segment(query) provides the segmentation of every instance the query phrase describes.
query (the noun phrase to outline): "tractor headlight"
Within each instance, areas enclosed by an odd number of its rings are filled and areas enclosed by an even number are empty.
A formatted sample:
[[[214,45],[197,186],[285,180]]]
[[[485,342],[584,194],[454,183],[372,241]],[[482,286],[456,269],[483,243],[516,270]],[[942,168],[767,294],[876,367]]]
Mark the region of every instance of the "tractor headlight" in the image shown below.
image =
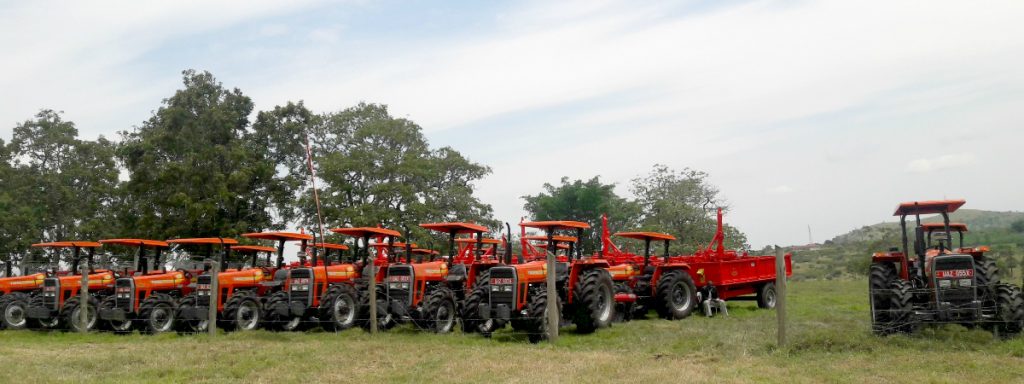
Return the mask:
[[[951,287],[952,283],[952,280],[939,280],[939,284],[940,288],[947,288]]]
[[[972,280],[970,279],[960,279],[959,282],[959,286],[962,287],[971,287],[972,285]]]

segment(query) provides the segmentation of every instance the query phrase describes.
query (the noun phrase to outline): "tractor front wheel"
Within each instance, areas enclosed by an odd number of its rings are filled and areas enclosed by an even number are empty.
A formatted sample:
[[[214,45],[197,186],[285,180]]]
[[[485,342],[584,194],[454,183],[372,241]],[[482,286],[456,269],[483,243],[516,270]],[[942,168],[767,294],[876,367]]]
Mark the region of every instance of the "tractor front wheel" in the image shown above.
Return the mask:
[[[251,331],[259,327],[262,308],[259,301],[253,292],[237,292],[228,299],[224,306],[223,326],[226,331]]]
[[[0,313],[3,317],[0,320],[0,329],[18,330],[27,328],[28,324],[27,313],[28,303],[30,298],[27,294],[20,292],[13,292],[0,298]]]
[[[449,333],[455,328],[457,308],[455,301],[455,295],[451,290],[445,287],[440,287],[432,291],[425,301],[424,308],[424,314],[426,318],[426,326],[432,331],[436,333]]]
[[[106,324],[101,324],[102,327],[112,330],[116,334],[127,334],[131,332],[133,327],[133,322],[129,318],[123,321],[109,320],[105,321]],[[112,309],[116,307],[116,298],[112,295],[104,298],[100,303],[100,309]]]
[[[149,296],[140,303],[139,312],[139,320],[141,323],[140,331],[144,334],[154,334],[166,332],[173,330],[175,325],[176,313],[175,303],[172,297],[166,294],[158,294],[160,293]]]
[[[577,333],[591,333],[600,328],[608,327],[613,319],[615,306],[613,293],[614,289],[612,280],[609,273],[603,269],[595,268],[583,272],[575,284],[573,293],[577,302],[574,322],[577,326]]]
[[[480,315],[480,307],[488,293],[488,285],[486,284],[478,284],[467,297],[464,303],[461,316],[462,322],[462,329],[463,333],[468,333],[479,332],[481,324],[484,322]]]
[[[262,307],[263,311],[262,318],[264,328],[273,331],[295,331],[299,329],[302,317],[288,315],[282,316],[278,313],[283,312],[290,313],[289,297],[287,292],[279,291],[271,295],[266,301]]]
[[[692,312],[697,301],[696,290],[693,280],[685,271],[679,270],[671,270],[661,275],[657,284],[657,310],[660,317],[671,320],[676,320],[688,317]]]
[[[383,288],[378,286],[374,288],[376,291],[376,319],[378,331],[386,331],[398,324],[390,311],[389,301]],[[368,331],[371,329],[369,290],[365,290],[361,292],[359,304],[359,312],[358,321],[361,328]]]
[[[354,326],[357,320],[358,314],[358,294],[352,286],[345,284],[331,286],[325,295],[321,298],[319,312],[319,318],[321,326],[324,330],[333,332],[348,329]]]
[[[890,288],[891,293],[888,314],[889,321],[886,328],[886,333],[910,333],[914,330],[913,313],[913,299],[912,286],[908,281],[897,279],[892,282]]]
[[[66,301],[61,312],[64,323],[68,325],[69,330],[76,332],[86,332],[94,330],[98,322],[97,301],[94,297],[90,297],[88,303],[84,306],[80,304],[80,297],[73,297]],[[86,311],[86,320],[83,324],[81,317],[81,311]]]
[[[209,320],[180,320],[175,323],[175,329],[179,334],[188,333],[198,333],[207,332],[209,325]],[[197,303],[198,299],[197,295],[193,293],[180,299],[177,306],[177,310],[175,314],[175,319],[182,319],[181,315],[185,310],[197,307]]]

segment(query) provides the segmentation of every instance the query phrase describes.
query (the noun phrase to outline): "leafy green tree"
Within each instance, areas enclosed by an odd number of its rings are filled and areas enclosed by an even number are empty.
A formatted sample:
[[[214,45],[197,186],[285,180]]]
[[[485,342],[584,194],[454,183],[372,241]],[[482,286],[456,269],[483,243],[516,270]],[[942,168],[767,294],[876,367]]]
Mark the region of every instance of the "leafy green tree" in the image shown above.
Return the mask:
[[[631,229],[636,226],[641,209],[637,204],[618,196],[614,191],[615,184],[602,184],[598,175],[586,181],[578,180],[570,182],[568,177],[563,177],[559,185],[543,184],[544,191],[536,195],[530,195],[521,197],[526,201],[524,207],[534,220],[570,220],[586,222],[593,228],[584,232],[584,237],[581,241],[583,253],[590,254],[597,251],[601,243],[601,217],[606,214],[609,218],[609,223],[612,232]]]
[[[712,241],[716,228],[716,208],[720,207],[727,212],[729,207],[719,196],[719,190],[708,182],[706,173],[687,168],[677,172],[663,165],[655,165],[648,174],[632,180],[631,190],[642,210],[641,222],[644,229],[669,233],[682,238],[671,247],[671,252],[688,253],[705,246]],[[727,248],[748,248],[745,235],[734,227],[725,224],[723,229]]]
[[[266,147],[260,146],[255,133],[248,131],[248,117],[253,109],[253,102],[238,89],[227,90],[209,72],[183,71],[184,89],[178,90],[147,120],[130,132],[122,132],[122,143],[117,153],[130,177],[125,184],[125,209],[119,215],[129,235],[163,238],[194,236],[215,236],[234,237],[241,233],[274,227],[268,208],[273,200],[275,166]]]

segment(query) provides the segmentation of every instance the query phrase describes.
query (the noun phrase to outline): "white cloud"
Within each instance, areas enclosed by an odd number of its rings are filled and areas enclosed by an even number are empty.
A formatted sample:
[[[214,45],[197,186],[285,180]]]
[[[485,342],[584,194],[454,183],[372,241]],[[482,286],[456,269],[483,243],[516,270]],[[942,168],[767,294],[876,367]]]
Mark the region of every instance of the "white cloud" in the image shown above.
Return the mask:
[[[906,171],[914,173],[926,173],[973,165],[976,163],[976,157],[971,153],[959,153],[957,154],[950,154],[929,158],[921,158],[913,160],[907,164]]]

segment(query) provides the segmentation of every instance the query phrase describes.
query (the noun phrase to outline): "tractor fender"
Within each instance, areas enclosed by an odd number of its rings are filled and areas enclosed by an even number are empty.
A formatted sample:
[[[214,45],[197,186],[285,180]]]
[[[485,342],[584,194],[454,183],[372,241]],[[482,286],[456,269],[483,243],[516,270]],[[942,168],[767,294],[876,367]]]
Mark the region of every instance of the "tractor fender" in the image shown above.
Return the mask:
[[[603,259],[592,259],[573,263],[572,263],[569,272],[569,279],[567,287],[569,287],[567,294],[567,303],[573,303],[574,301],[572,290],[582,273],[588,270],[595,269],[606,269],[610,266],[607,261]]]

